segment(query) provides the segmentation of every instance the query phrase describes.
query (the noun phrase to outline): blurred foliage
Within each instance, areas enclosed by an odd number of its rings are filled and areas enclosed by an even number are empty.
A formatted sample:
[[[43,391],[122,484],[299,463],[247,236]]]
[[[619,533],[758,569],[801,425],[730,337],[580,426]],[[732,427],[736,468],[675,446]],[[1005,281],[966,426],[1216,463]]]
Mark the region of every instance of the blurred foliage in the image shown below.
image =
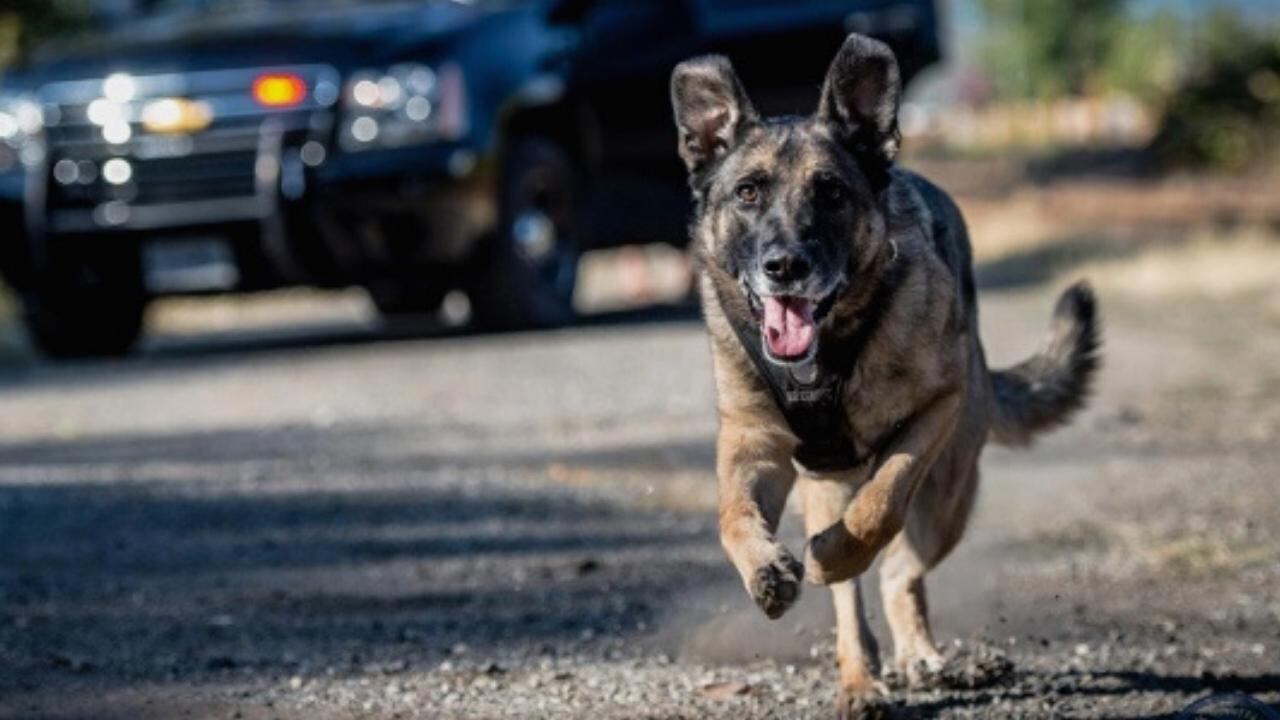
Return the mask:
[[[1172,10],[1165,8],[1147,16],[1125,17],[1114,26],[1111,42],[1095,77],[1095,91],[1124,93],[1148,104],[1159,105],[1177,88],[1183,68],[1185,52],[1190,42],[1190,29]]]
[[[1044,0],[980,0],[988,24],[982,59],[998,100],[1050,100],[1065,97],[1103,96],[1114,93],[1131,96],[1157,112],[1159,130],[1149,149],[1159,167],[1238,169],[1277,158],[1274,149],[1280,136],[1280,26],[1260,27],[1250,23],[1233,5],[1205,5],[1192,15],[1180,16],[1168,9],[1146,7],[1140,14],[1128,0],[1079,0],[1069,3]]]
[[[1039,100],[1120,92],[1148,101],[1161,100],[1176,84],[1181,50],[1186,46],[1187,31],[1180,19],[1166,7],[1144,16],[1133,15],[1126,0],[1077,0],[1073,2],[1051,2],[1044,0],[980,0],[987,23],[982,59],[1000,99]]]
[[[1069,95],[1083,95],[1090,91],[1109,54],[1124,16],[1124,0],[1075,0],[1071,2],[1046,2],[1042,0],[982,0],[981,5],[988,22],[983,58],[1000,97],[1022,99],[1046,99]]]
[[[88,28],[92,18],[93,6],[91,0],[0,0],[0,67],[8,66],[23,57],[37,44],[45,40],[82,31]]]
[[[1150,147],[1156,159],[1165,168],[1185,167],[1236,170],[1273,161],[1277,158],[1276,144],[1280,139],[1280,26],[1265,28],[1251,27],[1235,10],[1219,9],[1209,14],[1200,25],[1195,40],[1195,57],[1183,82],[1164,104],[1164,120]]]

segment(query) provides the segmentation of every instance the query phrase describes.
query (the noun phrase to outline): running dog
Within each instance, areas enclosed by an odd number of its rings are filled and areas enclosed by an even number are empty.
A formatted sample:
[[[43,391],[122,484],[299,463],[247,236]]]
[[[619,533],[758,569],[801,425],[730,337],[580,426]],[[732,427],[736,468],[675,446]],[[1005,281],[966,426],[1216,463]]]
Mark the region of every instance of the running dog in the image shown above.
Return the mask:
[[[1049,342],[1038,354],[1010,369],[989,371],[980,340],[970,245],[962,215],[947,194],[920,176],[896,166],[900,80],[897,62],[887,45],[855,33],[846,40],[829,69],[813,116],[763,118],[754,110],[727,58],[709,55],[677,65],[670,84],[681,157],[688,169],[696,206],[691,231],[718,395],[719,528],[723,545],[755,602],[769,618],[778,618],[797,600],[802,577],[831,589],[836,612],[841,717],[874,715],[885,708],[876,642],[866,623],[858,578],[883,551],[880,571],[884,610],[893,635],[895,675],[916,687],[938,681],[946,663],[929,631],[924,576],[954,548],[966,527],[977,489],[979,455],[988,438],[1006,445],[1026,445],[1035,435],[1065,422],[1083,405],[1099,362],[1099,329],[1092,292],[1086,284],[1073,285],[1058,300]],[[808,542],[801,563],[774,536],[793,486],[800,496]]]

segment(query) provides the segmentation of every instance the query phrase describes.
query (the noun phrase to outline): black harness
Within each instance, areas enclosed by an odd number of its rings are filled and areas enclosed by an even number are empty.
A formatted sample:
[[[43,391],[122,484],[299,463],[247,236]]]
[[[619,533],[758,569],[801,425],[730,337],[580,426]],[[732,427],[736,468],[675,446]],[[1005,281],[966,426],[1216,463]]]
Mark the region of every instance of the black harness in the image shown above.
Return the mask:
[[[738,317],[736,313],[725,313],[737,338],[799,443],[793,458],[806,469],[817,472],[834,472],[859,468],[877,453],[884,443],[878,442],[861,454],[852,438],[845,401],[845,387],[867,342],[874,333],[896,283],[887,280],[877,288],[865,314],[855,331],[845,336],[823,337],[817,356],[803,364],[782,366],[766,357],[759,328],[750,318]]]

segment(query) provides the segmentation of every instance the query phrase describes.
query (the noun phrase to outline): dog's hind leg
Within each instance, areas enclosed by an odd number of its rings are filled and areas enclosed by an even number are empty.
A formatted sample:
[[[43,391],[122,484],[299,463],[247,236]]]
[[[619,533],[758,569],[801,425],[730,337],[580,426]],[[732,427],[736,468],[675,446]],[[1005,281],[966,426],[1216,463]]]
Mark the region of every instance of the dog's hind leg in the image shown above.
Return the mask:
[[[880,667],[878,646],[867,619],[860,578],[830,585],[837,622],[837,660],[840,679],[840,691],[837,697],[837,710],[840,717],[877,717],[888,706],[885,700],[886,690],[878,679]]]
[[[946,452],[918,490],[913,500],[906,527],[887,549],[880,567],[880,580],[883,606],[894,642],[894,673],[912,687],[937,685],[944,680],[941,676],[945,662],[935,643],[930,626],[925,580],[927,571],[942,561],[958,542],[966,526],[976,492],[977,476],[976,456],[960,458]]]
[[[894,648],[893,672],[907,684],[912,687],[931,685],[944,666],[944,660],[937,648],[930,629],[924,578],[927,567],[904,533],[892,543],[885,555],[880,570],[880,578],[883,608],[892,633]]]
[[[883,689],[878,680],[880,666],[878,645],[867,620],[860,578],[830,585],[837,622],[837,641],[836,652],[840,681],[840,692],[836,703],[840,717],[875,717],[877,707],[883,705]],[[802,497],[806,531],[810,536],[825,529],[840,519],[856,489],[854,485],[836,481],[817,480],[803,477],[799,487]]]

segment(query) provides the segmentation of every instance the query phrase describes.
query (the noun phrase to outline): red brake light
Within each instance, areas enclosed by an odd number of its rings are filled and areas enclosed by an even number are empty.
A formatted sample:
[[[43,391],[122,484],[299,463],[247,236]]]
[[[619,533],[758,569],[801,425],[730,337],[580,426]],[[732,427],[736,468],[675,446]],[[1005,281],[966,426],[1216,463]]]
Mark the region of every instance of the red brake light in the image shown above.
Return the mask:
[[[279,74],[265,74],[255,79],[252,89],[254,99],[261,105],[271,108],[285,108],[297,106],[305,100],[307,92],[307,87],[305,81],[297,75],[285,73]]]

